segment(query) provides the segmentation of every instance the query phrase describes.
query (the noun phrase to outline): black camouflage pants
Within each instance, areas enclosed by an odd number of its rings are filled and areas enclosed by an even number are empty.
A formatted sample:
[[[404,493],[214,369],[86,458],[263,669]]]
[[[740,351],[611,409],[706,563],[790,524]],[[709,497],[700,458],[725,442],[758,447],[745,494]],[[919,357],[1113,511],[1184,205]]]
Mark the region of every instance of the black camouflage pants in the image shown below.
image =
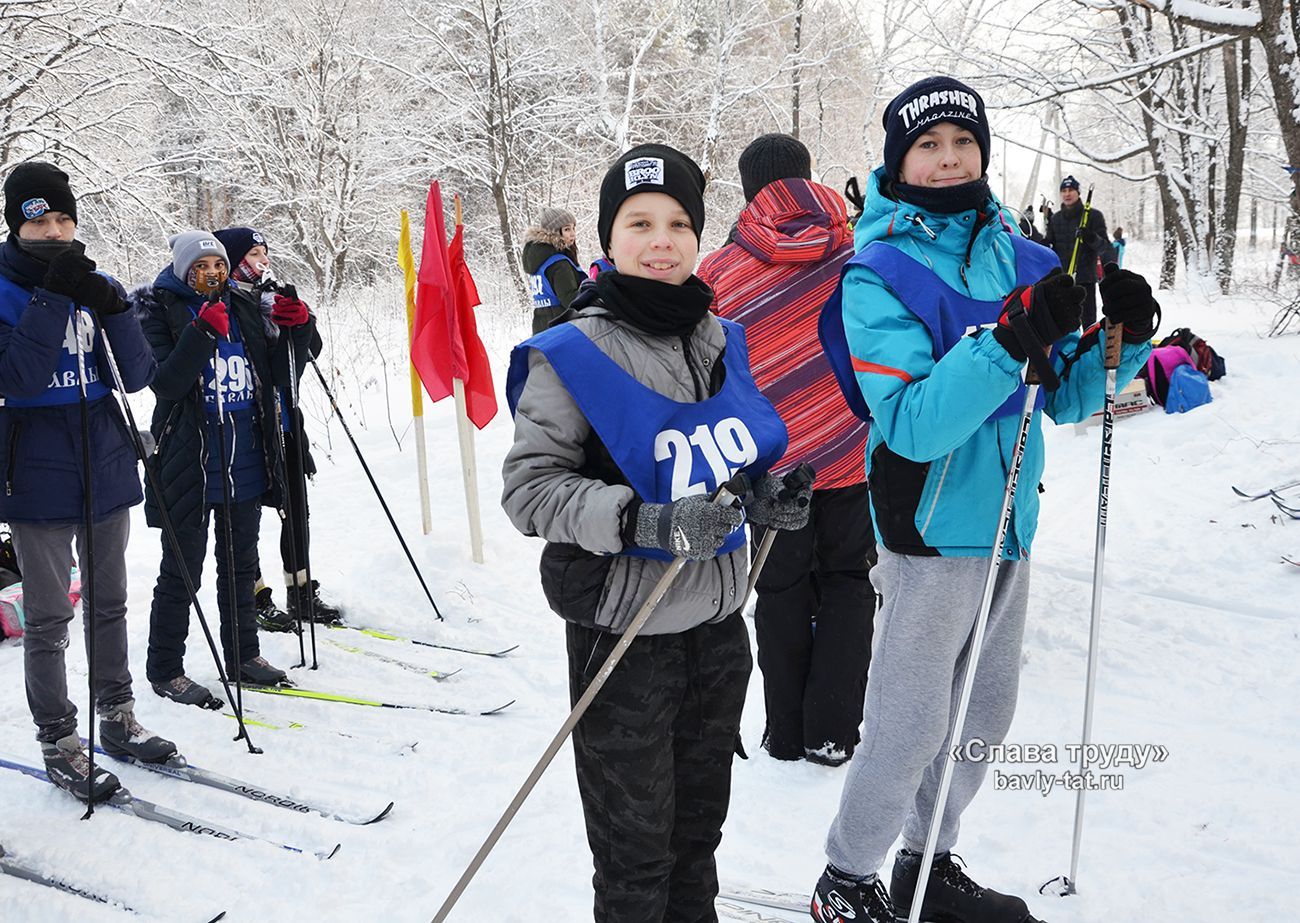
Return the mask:
[[[719,889],[714,857],[729,804],[732,760],[752,661],[746,627],[735,612],[722,621],[679,634],[642,636],[635,640],[573,733],[577,773],[589,843],[594,859],[594,920],[598,923],[712,923],[718,919],[712,905]],[[569,623],[567,629],[571,701],[576,702],[617,641],[617,636]]]

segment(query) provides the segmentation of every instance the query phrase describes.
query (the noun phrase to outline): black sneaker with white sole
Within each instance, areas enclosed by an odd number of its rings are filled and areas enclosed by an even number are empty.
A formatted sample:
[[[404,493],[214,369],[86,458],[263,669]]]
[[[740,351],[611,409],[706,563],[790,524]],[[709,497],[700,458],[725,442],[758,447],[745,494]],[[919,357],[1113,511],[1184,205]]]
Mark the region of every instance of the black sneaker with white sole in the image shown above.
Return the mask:
[[[280,609],[274,602],[271,588],[264,586],[255,595],[256,616],[259,626],[262,630],[274,632],[285,632],[296,631],[296,619],[289,613]]]

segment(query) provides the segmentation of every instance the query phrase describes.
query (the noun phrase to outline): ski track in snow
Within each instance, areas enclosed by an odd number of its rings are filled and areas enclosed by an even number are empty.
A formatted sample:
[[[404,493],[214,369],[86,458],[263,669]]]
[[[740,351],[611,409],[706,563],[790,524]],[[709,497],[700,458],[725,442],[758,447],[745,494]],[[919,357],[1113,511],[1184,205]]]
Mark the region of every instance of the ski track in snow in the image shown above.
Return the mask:
[[[364,393],[368,429],[361,426],[352,391],[340,401],[448,621],[437,623],[339,427],[310,423],[319,473],[311,493],[314,577],[358,622],[451,644],[521,646],[505,659],[475,657],[348,634],[346,641],[433,669],[463,671],[442,683],[318,642],[319,671],[291,670],[298,685],[389,700],[484,707],[519,700],[500,716],[460,717],[251,696],[245,702],[262,719],[308,725],[300,730],[251,729],[260,757],[233,741],[232,719],[157,699],[144,681],[148,612],[161,539],[135,508],[129,557],[131,658],[141,721],[171,739],[199,766],[358,812],[397,802],[389,819],[358,828],[112,765],[139,796],[249,833],[310,848],[341,841],[338,857],[326,863],[257,843],[228,843],[182,834],[104,808],[87,824],[69,796],[19,774],[0,773],[0,841],[16,857],[170,921],[202,920],[225,908],[230,921],[429,921],[568,711],[561,621],[547,610],[536,576],[541,541],[519,536],[499,509],[500,463],[512,435],[506,406],[477,440],[486,565],[471,564],[451,401],[426,407],[435,531],[421,537],[411,437],[399,453],[385,423],[381,384]],[[1256,920],[1287,916],[1300,883],[1294,856],[1300,804],[1291,776],[1300,756],[1295,704],[1300,701],[1300,575],[1278,556],[1300,554],[1300,529],[1267,504],[1239,500],[1229,485],[1260,489],[1297,477],[1300,413],[1293,399],[1300,370],[1300,337],[1258,339],[1273,309],[1244,298],[1215,300],[1161,292],[1165,330],[1188,324],[1227,357],[1229,375],[1213,385],[1215,403],[1178,417],[1155,410],[1118,421],[1113,458],[1105,604],[1093,740],[1098,743],[1163,745],[1169,759],[1138,769],[1122,766],[1123,790],[1089,794],[1076,898],[1040,897],[1038,885],[1068,871],[1075,794],[996,791],[993,773],[966,815],[958,848],[976,880],[1024,895],[1036,915],[1053,923],[1130,920]],[[1098,428],[1051,425],[1018,712],[1008,742],[1057,745],[1057,764],[995,764],[1003,774],[1071,771],[1064,747],[1079,740],[1083,706],[1098,465]],[[742,728],[750,759],[735,763],[733,798],[718,860],[722,879],[734,885],[807,892],[823,867],[822,841],[839,799],[844,770],[772,761],[758,745],[763,723],[760,673],[755,668]],[[459,903],[452,920],[589,920],[591,870],[568,747],[559,755]],[[0,918],[9,923],[125,920],[120,912],[0,876]],[[0,753],[39,762],[22,686],[21,646],[0,644]],[[196,623],[186,663],[195,679],[215,686],[215,673]],[[262,634],[263,652],[278,666],[298,663],[294,637]],[[84,654],[77,643],[68,655],[85,733]],[[490,345],[500,390],[510,339],[499,328]],[[266,572],[278,571],[274,519],[263,516]],[[406,423],[404,379],[389,383],[398,432]],[[200,597],[216,630],[212,558]]]

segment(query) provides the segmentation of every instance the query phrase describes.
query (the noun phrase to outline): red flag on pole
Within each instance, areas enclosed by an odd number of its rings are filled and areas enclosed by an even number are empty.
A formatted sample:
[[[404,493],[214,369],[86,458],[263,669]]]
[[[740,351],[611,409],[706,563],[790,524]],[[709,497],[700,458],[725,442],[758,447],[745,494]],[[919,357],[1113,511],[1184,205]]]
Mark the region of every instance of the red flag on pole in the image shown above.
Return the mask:
[[[464,373],[454,373],[465,382],[467,416],[480,431],[497,414],[497,403],[487,353],[478,335],[474,309],[481,303],[476,286],[464,258],[463,225],[458,225],[449,247],[449,260],[462,355],[465,362]]]
[[[456,317],[456,306],[446,240],[439,183],[435,181],[431,185],[426,202],[425,226],[421,258],[417,279],[415,316],[411,344],[411,360],[432,401],[438,401],[453,394],[452,378],[463,377],[466,365]]]

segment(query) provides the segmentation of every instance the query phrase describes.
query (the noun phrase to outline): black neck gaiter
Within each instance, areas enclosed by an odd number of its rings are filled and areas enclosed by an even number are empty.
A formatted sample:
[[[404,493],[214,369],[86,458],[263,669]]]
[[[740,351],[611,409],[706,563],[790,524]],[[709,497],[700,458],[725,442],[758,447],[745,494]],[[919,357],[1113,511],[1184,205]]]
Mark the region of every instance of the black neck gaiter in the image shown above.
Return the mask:
[[[642,332],[658,336],[686,336],[706,317],[713,298],[712,290],[694,274],[680,285],[608,271],[599,274],[596,280],[597,291],[606,309],[617,318]]]
[[[966,211],[982,209],[992,195],[990,187],[985,178],[979,180],[954,186],[940,187],[917,186],[895,181],[885,193],[891,198],[917,206],[932,214],[955,214]]]

